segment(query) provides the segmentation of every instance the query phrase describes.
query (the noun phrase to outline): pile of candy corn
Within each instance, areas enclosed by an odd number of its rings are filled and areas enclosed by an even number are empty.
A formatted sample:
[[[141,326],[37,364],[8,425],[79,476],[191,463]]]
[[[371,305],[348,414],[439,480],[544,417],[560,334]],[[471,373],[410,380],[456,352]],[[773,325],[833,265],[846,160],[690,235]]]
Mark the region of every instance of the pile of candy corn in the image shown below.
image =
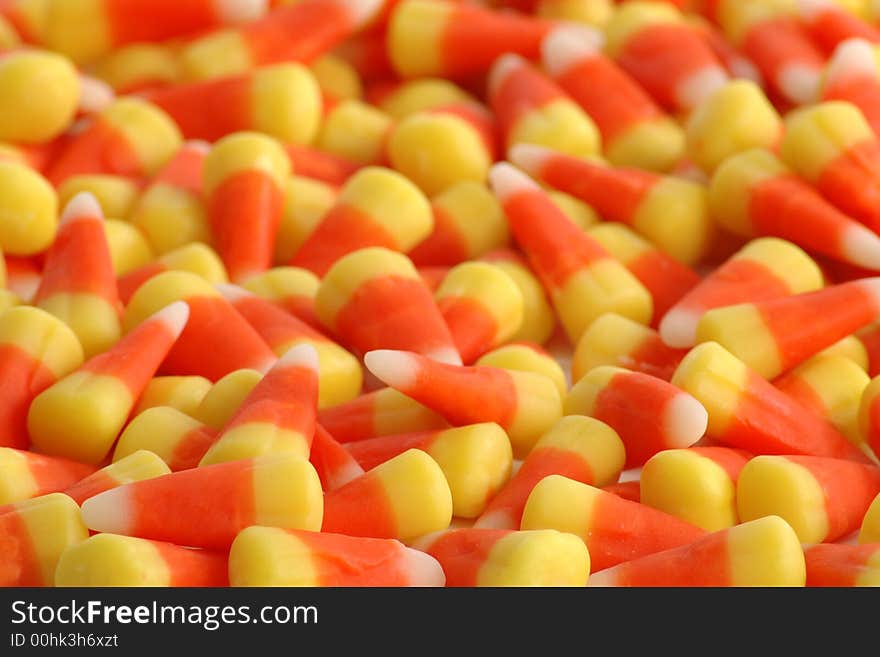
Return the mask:
[[[0,586],[851,586],[880,584],[880,3],[858,0],[0,0]]]

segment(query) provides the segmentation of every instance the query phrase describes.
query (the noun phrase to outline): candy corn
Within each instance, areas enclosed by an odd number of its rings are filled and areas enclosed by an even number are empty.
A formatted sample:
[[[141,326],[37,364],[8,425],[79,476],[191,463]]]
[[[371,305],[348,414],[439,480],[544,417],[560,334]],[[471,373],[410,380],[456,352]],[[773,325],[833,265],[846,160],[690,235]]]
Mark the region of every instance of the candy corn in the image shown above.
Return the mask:
[[[871,502],[880,492],[880,467],[831,458],[787,455],[789,456],[757,456],[747,463],[740,473],[737,483],[737,506],[740,518],[745,521],[769,515],[779,515],[793,527],[801,541],[805,543],[832,542],[857,530]]]
[[[83,503],[82,516],[86,525],[95,531],[120,534],[209,549],[227,549],[241,529],[256,524],[296,529],[318,530],[323,510],[320,483],[314,469],[308,462],[289,454],[274,454],[261,457],[211,465],[126,484],[90,498]]]
[[[376,350],[365,355],[365,363],[368,369],[381,380],[397,390],[436,411],[452,424],[457,426],[482,422],[496,422],[509,434],[515,456],[525,455],[543,433],[559,419],[562,410],[558,391],[551,379],[539,374],[481,366],[457,366],[439,362],[411,352],[387,350]]]
[[[112,348],[88,360],[80,367],[39,394],[30,405],[27,418],[28,430],[34,445],[45,453],[73,458],[88,463],[99,463],[109,452],[140,395],[187,323],[189,310],[186,304],[178,302],[149,317]]]
[[[693,543],[642,557],[593,574],[589,586],[670,587],[709,587],[732,586],[737,587],[804,586],[806,577],[804,553],[792,528],[776,515],[715,532]]]
[[[524,508],[521,525],[522,530],[539,529],[554,529],[575,534],[585,541],[591,557],[591,569],[593,573],[636,558],[694,542],[706,534],[703,530],[673,516],[560,475],[550,475],[541,480],[533,489]]]
[[[87,499],[105,491],[125,484],[169,474],[169,468],[161,458],[151,451],[143,450],[137,450],[124,457],[117,460],[62,491],[80,505]]]
[[[60,491],[93,473],[95,468],[89,465],[66,459],[47,456],[22,450],[0,447],[0,504],[4,505],[45,494]]]
[[[399,540],[350,536],[266,527],[251,527],[242,531],[233,542],[229,557],[229,576],[232,586],[293,586],[360,587],[443,586],[446,580],[443,570],[438,562],[426,553],[404,546]]]
[[[748,302],[754,302],[814,291],[823,287],[823,275],[815,262],[799,247],[782,239],[772,238],[759,238],[751,241],[731,256],[690,291],[665,314],[659,325],[659,332],[664,342],[671,347],[689,347],[696,343],[697,326],[704,314],[713,309]]]
[[[870,543],[858,546],[834,544],[824,544],[812,545],[804,550],[806,569],[806,586],[811,587],[829,586],[833,587],[880,586],[880,545]]]
[[[638,321],[648,322],[653,308],[650,294],[633,276],[600,245],[569,221],[533,180],[509,164],[499,164],[492,168],[490,183],[508,218],[515,238],[525,251],[549,293],[559,317],[570,339],[575,342],[593,319],[604,312],[614,311]]]
[[[591,416],[606,423],[618,433],[626,449],[626,469],[641,466],[655,454],[665,449],[690,447],[705,434],[708,421],[707,411],[697,399],[667,382],[652,376],[611,366],[600,366],[589,371],[570,390],[564,401],[564,411],[566,415],[578,414]]]

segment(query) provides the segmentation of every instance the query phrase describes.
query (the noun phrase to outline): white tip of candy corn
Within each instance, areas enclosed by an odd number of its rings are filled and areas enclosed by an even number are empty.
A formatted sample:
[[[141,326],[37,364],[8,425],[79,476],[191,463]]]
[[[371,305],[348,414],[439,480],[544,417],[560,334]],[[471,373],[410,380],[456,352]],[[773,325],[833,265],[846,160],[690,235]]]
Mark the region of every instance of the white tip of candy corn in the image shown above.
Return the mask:
[[[796,5],[797,13],[803,18],[809,21],[813,20],[822,12],[833,6],[828,0],[797,0]]]
[[[367,353],[364,357],[364,362],[369,371],[386,384],[399,390],[408,388],[414,383],[419,367],[419,363],[410,352],[393,350],[375,350]]]
[[[336,3],[345,8],[348,14],[352,27],[359,27],[365,25],[373,19],[384,4],[385,0],[336,0]]]
[[[880,276],[862,279],[856,283],[861,287],[872,302],[878,314],[880,314]]]
[[[89,114],[100,112],[115,100],[115,93],[112,87],[104,81],[85,75],[79,75],[80,89],[79,107],[80,111]]]
[[[540,189],[539,185],[525,173],[505,161],[492,166],[488,175],[490,186],[496,197],[502,202],[506,201],[510,196],[520,192]]]
[[[730,70],[733,77],[751,81],[760,86],[763,86],[763,78],[759,70],[754,63],[745,57],[738,56],[731,59],[728,64]]]
[[[88,528],[98,532],[128,535],[132,528],[133,513],[131,495],[129,486],[121,486],[105,491],[84,501],[81,508],[83,521]]]
[[[317,372],[319,367],[318,360],[318,354],[315,348],[310,344],[303,343],[295,346],[290,349],[281,356],[275,365],[273,369],[291,367],[301,367],[310,369]]]
[[[459,353],[454,347],[441,347],[424,354],[426,357],[439,362],[447,364],[461,366],[463,362]]]
[[[541,43],[542,61],[547,72],[554,77],[562,75],[570,68],[587,58],[594,56],[602,50],[604,43],[604,37],[600,31],[584,26],[563,25],[553,29]]]
[[[64,209],[59,222],[60,225],[82,220],[103,221],[104,216],[103,211],[96,197],[91,192],[79,192],[68,202]]]
[[[825,73],[825,86],[852,77],[860,77],[864,76],[877,77],[877,64],[872,44],[863,39],[848,39],[838,45],[828,62]]]
[[[662,341],[667,345],[674,348],[686,348],[694,345],[696,341],[696,329],[700,318],[699,314],[685,309],[679,309],[673,308],[665,314],[660,323],[658,329]]]
[[[695,108],[729,81],[728,73],[716,66],[709,66],[689,76],[678,86],[677,93],[678,100],[681,105],[688,108]]]
[[[200,153],[206,155],[209,153],[212,147],[209,142],[202,140],[195,139],[184,142],[181,148],[183,150]]]
[[[228,24],[240,23],[253,21],[265,15],[268,9],[268,0],[215,0],[214,5],[215,11],[221,23]]]
[[[472,527],[483,529],[514,529],[519,527],[518,522],[513,522],[509,513],[502,510],[497,510],[482,514],[474,523]]]
[[[817,100],[821,77],[820,72],[810,67],[794,64],[784,68],[779,74],[778,83],[779,88],[790,101],[800,104],[807,104]]]
[[[662,418],[664,433],[671,448],[686,448],[698,442],[705,432],[708,424],[708,413],[702,404],[689,394],[682,392],[670,399],[663,412]]]
[[[520,143],[512,146],[508,152],[508,156],[511,162],[531,175],[536,175],[541,169],[545,163],[555,152],[551,149],[535,144]]]
[[[507,53],[497,58],[490,69],[487,81],[487,89],[490,96],[495,95],[508,76],[525,65],[526,61],[519,55],[512,53]]]
[[[250,298],[254,296],[251,292],[237,285],[226,283],[219,283],[214,286],[223,298],[233,304],[241,299]]]
[[[598,572],[590,574],[587,584],[588,587],[617,587],[617,569],[613,567]]]
[[[446,577],[441,565],[434,557],[418,550],[406,547],[405,554],[406,571],[408,575],[409,585],[415,587],[445,587]]]
[[[880,237],[867,228],[860,225],[851,225],[845,232],[841,241],[841,249],[845,257],[854,264],[869,269],[880,270]]]
[[[172,335],[179,336],[186,325],[190,315],[190,307],[185,301],[176,301],[166,306],[151,316],[147,321],[155,320],[164,324]]]

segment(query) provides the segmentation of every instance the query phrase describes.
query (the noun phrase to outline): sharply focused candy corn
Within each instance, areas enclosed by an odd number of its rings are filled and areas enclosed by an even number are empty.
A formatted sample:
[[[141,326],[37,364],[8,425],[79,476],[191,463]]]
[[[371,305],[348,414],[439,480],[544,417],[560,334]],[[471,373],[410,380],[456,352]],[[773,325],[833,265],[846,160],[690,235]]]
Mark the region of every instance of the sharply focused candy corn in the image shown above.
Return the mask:
[[[512,462],[512,455],[510,442],[505,432],[496,423],[482,423],[449,429],[383,436],[371,439],[349,443],[345,447],[365,470],[369,470],[411,448],[419,449],[429,454],[441,467],[449,485],[452,496],[454,516],[462,518],[472,518],[480,515],[488,503],[509,479]]]
[[[704,314],[712,309],[736,304],[766,300],[818,290],[823,286],[822,272],[811,258],[797,246],[779,238],[760,238],[751,241],[735,253],[706,277],[669,310],[660,322],[659,331],[664,342],[672,347],[689,347],[696,343],[697,326]]]
[[[831,587],[880,586],[880,543],[869,543],[864,545],[826,544],[812,545],[805,549],[806,579],[806,587],[830,586]]]
[[[107,455],[140,395],[188,322],[189,310],[186,304],[178,301],[145,320],[109,350],[92,357],[80,367],[39,394],[31,403],[28,413],[28,430],[34,445],[43,452],[76,459],[88,463],[98,463]]]
[[[261,68],[245,74],[161,88],[146,94],[148,99],[167,113],[179,127],[184,138],[214,141],[230,133],[249,130],[270,135],[286,143],[307,144],[316,136],[319,125],[321,112],[320,91],[312,74],[301,64],[290,63]]]
[[[774,382],[775,386],[819,416],[828,420],[851,442],[862,447],[866,441],[859,428],[858,419],[860,404],[865,390],[870,383],[870,379],[864,370],[851,359],[841,356],[820,354],[802,364]]]
[[[791,112],[786,119],[785,135],[780,143],[780,153],[784,162],[813,185],[835,206],[874,230],[880,227],[880,215],[876,207],[880,189],[877,181],[880,174],[880,143],[858,108],[848,103],[838,101],[821,103]]]
[[[148,450],[161,458],[172,472],[196,467],[207,451],[217,441],[217,431],[177,409],[167,406],[158,406],[143,411],[131,419],[119,437],[113,455],[114,461],[118,461],[140,450]]]
[[[789,240],[800,246],[848,263],[871,269],[880,268],[880,237],[838,210],[803,180],[799,179],[771,152],[760,149],[752,149],[730,157],[716,170],[710,185],[709,198],[713,215],[722,226],[734,233],[743,237],[774,236]]]
[[[543,478],[552,474],[562,475],[571,479],[600,487],[615,482],[622,471],[625,458],[624,445],[615,431],[604,423],[589,417],[570,415],[562,419],[541,437],[526,457],[523,463],[504,488],[493,498],[473,526],[480,528],[515,529],[519,527],[523,509],[532,490]]]
[[[575,342],[595,317],[604,312],[617,312],[638,321],[648,322],[653,308],[650,295],[643,285],[599,244],[567,219],[533,180],[507,163],[494,166],[490,175],[491,185],[509,220],[514,237],[527,254],[548,292],[569,338]]]
[[[525,456],[541,435],[559,419],[562,409],[558,390],[552,380],[540,374],[482,366],[457,366],[439,362],[412,352],[385,350],[376,350],[365,355],[365,363],[370,371],[385,383],[434,410],[455,426],[483,422],[496,422],[509,434],[515,457]]]
[[[97,471],[64,490],[65,495],[69,496],[79,505],[91,497],[110,489],[129,483],[161,476],[171,473],[169,467],[156,453],[145,450],[137,450]]]
[[[346,255],[368,247],[382,247],[395,251],[406,252],[429,235],[434,225],[428,200],[410,181],[398,173],[379,167],[367,167],[354,174],[342,189],[334,205],[324,216],[316,228],[296,251],[289,264],[307,269],[320,277],[325,276],[333,265]]]
[[[596,367],[605,365],[616,366],[650,375],[668,381],[672,378],[673,373],[686,352],[666,345],[658,333],[650,328],[615,313],[606,313],[594,320],[582,335],[576,346],[572,363],[572,380],[575,384],[588,372]]]
[[[61,134],[74,117],[80,92],[80,83],[72,63],[64,57],[52,52],[34,49],[15,51],[0,55],[0,86],[4,91],[0,98],[0,140],[30,143],[48,142]]]
[[[511,150],[511,160],[539,180],[555,188],[568,193],[590,205],[606,220],[628,224],[659,248],[684,264],[694,263],[704,256],[710,247],[713,235],[713,225],[709,216],[706,191],[701,185],[676,177],[666,177],[639,169],[610,167],[598,162],[575,158],[533,145],[520,145]]]
[[[86,127],[65,142],[47,170],[47,178],[56,185],[74,175],[89,173],[103,173],[138,177],[154,175],[174,154],[181,145],[181,136],[174,122],[159,108],[144,100],[132,97],[124,97],[116,100],[99,113],[90,119]]]
[[[133,412],[134,416],[149,408],[159,406],[169,406],[189,415],[193,415],[204,397],[210,389],[212,384],[208,379],[198,376],[160,376],[152,379],[144,389]]]
[[[260,18],[261,12],[250,17],[259,19],[237,27],[210,33],[187,44],[180,55],[186,76],[192,79],[203,79],[239,73],[252,68],[285,61],[308,61],[327,51],[374,17],[381,3],[377,0],[306,0],[302,2],[276,8]]]
[[[231,280],[238,283],[270,267],[272,263],[275,241],[283,209],[283,194],[284,182],[290,174],[290,163],[277,141],[266,136],[249,132],[239,132],[226,136],[214,145],[204,162],[204,185],[208,203],[208,216],[217,250],[223,260]]]
[[[169,543],[107,533],[100,533],[66,549],[59,559],[54,578],[55,586],[64,587],[221,587],[229,585],[227,558],[224,553],[205,550],[194,550]]]
[[[653,2],[627,2],[614,13],[605,30],[607,41],[605,51],[647,90],[656,101],[671,110],[691,110],[710,94],[727,81],[727,73],[712,51],[696,31],[690,28],[676,9],[666,4]]]
[[[867,278],[861,280],[828,287],[814,292],[712,309],[703,315],[697,326],[696,338],[698,342],[715,341],[755,371],[766,378],[771,379],[799,364],[829,346],[880,317],[880,278]]]
[[[736,500],[736,482],[742,469],[750,459],[750,455],[744,451],[723,447],[691,447],[684,449],[673,449],[661,451],[649,459],[640,470],[640,499],[642,503],[680,518],[708,531],[715,531],[734,526],[738,523]]]
[[[667,171],[678,162],[684,151],[684,136],[680,127],[661,110],[641,86],[602,52],[603,39],[598,32],[578,27],[555,28],[542,43],[542,61],[548,73],[593,120],[601,135],[603,154],[613,165],[639,167],[654,171]]]
[[[653,455],[665,449],[684,448],[696,443],[705,433],[708,420],[707,411],[694,397],[665,381],[649,375],[611,366],[600,366],[589,371],[572,387],[564,401],[564,412],[568,415],[587,415],[603,421],[618,433],[626,449],[626,469],[641,466]]]
[[[121,331],[116,280],[103,226],[103,214],[94,197],[85,192],[71,200],[65,208],[61,220],[58,234],[47,254],[42,279],[34,299],[36,305],[58,317],[70,326],[81,343],[87,358],[106,350],[118,340]]]
[[[509,53],[496,60],[489,74],[488,98],[499,124],[499,129],[507,149],[518,143],[535,143],[576,156],[590,156],[600,152],[601,140],[597,127],[589,116],[551,80],[521,57]]]
[[[509,231],[505,217],[496,199],[482,182],[464,181],[454,185],[432,198],[433,231],[407,254],[416,266],[456,265],[466,260],[475,258],[506,244],[509,239]]]
[[[877,466],[830,458],[799,456],[767,456],[754,457],[741,471],[737,484],[737,506],[740,519],[746,521],[768,515],[779,515],[793,527],[801,541],[805,543],[833,542],[859,529],[863,518],[872,501],[880,492],[880,470]]]
[[[549,529],[542,530],[518,531],[499,529],[455,529],[424,537],[417,546],[439,561],[446,576],[446,587],[476,586],[500,587],[505,586],[523,587],[532,586],[583,586],[587,581],[590,570],[590,555],[584,543],[574,535]]]
[[[345,447],[336,440],[323,426],[318,423],[315,428],[309,459],[316,470],[325,491],[334,490],[341,487],[364,474],[364,470]]]
[[[130,300],[123,317],[123,328],[130,330],[150,315],[173,301],[185,300],[190,309],[190,317],[183,332],[165,359],[160,370],[162,374],[203,376],[214,382],[234,370],[249,368],[264,372],[274,364],[276,357],[269,347],[240,314],[204,279],[192,273],[180,271],[167,271],[151,278],[139,287]]]
[[[92,474],[96,469],[92,466],[67,459],[41,455],[29,451],[0,447],[0,505],[3,505],[49,493],[63,491],[69,486]]]
[[[448,423],[438,414],[415,400],[392,388],[388,387],[364,394],[352,400],[332,407],[319,410],[318,421],[335,439],[343,443],[358,441],[381,436],[434,430],[449,427]]]
[[[539,373],[551,379],[556,385],[561,397],[564,397],[568,389],[568,383],[565,372],[559,362],[553,356],[538,345],[526,342],[517,342],[506,344],[483,355],[473,364],[514,370]]]
[[[416,449],[410,449],[369,471],[340,488],[325,494],[322,531],[356,536],[397,539],[407,541],[422,535],[447,528],[452,516],[452,497],[445,476],[437,463],[426,453]]]
[[[771,516],[715,532],[692,543],[639,558],[593,574],[588,584],[592,586],[667,587],[735,587],[804,586],[806,578],[804,556],[796,534],[788,524],[777,516]]]
[[[0,541],[4,546],[4,557],[0,564],[0,586],[7,587],[51,586],[54,581],[54,575],[59,558],[68,547],[84,541],[89,535],[81,517],[79,508],[72,499],[61,493],[53,493],[0,508]]]
[[[307,459],[314,431],[318,392],[318,354],[311,345],[303,344],[292,348],[280,358],[244,400],[236,412],[222,429],[217,438],[199,462],[201,466],[249,458],[272,453],[290,453]]]
[[[266,456],[196,468],[123,485],[92,497],[83,504],[82,517],[88,527],[96,531],[121,534],[209,549],[227,549],[241,529],[256,524],[296,529],[316,530],[320,527],[323,509],[320,482],[313,468],[307,461],[289,454],[274,454]]]
[[[712,173],[727,157],[751,148],[776,148],[783,133],[783,124],[779,114],[756,83],[742,79],[730,81],[705,99],[691,114],[686,123],[687,156],[706,173]]]
[[[372,247],[355,251],[339,259],[324,276],[316,297],[316,311],[320,319],[346,346],[362,354],[375,349],[409,349],[443,362],[461,364],[461,359],[448,328],[429,290],[422,281],[410,260],[403,255],[382,247]]]
[[[27,413],[33,399],[51,385],[81,365],[83,360],[82,348],[75,334],[62,322],[48,313],[35,307],[21,306],[11,308],[0,314],[0,393],[4,402],[0,405],[0,445],[23,449],[30,443],[27,427]]]
[[[672,379],[672,383],[691,394],[700,401],[708,412],[707,436],[718,443],[757,454],[788,454],[849,459],[865,462],[866,458],[860,449],[853,445],[828,421],[805,411],[799,403],[774,386],[716,342],[707,342],[694,347],[681,362]]]
[[[267,527],[251,527],[242,531],[233,542],[229,556],[229,579],[233,586],[314,586],[337,587],[349,586],[362,587],[443,586],[446,580],[443,570],[434,558],[418,550],[404,546],[399,540],[350,536],[324,532],[320,533]]]
[[[554,529],[575,534],[585,541],[590,553],[592,573],[629,560],[671,548],[692,543],[705,535],[703,530],[673,516],[560,475],[550,475],[541,480],[533,489],[526,502],[521,524],[522,530],[539,529]]]
[[[551,31],[553,25],[548,21],[511,12],[497,12],[466,3],[447,4],[430,2],[425,0],[407,0],[399,3],[392,13],[388,29],[387,42],[388,54],[395,71],[406,78],[436,75],[453,78],[462,78],[487,71],[498,56],[510,52],[532,59],[537,59],[542,39]]]
[[[639,280],[651,294],[653,302],[652,326],[656,326],[669,309],[701,281],[700,276],[694,271],[657,248],[626,226],[611,222],[604,222],[587,230],[588,234],[595,239]]]
[[[362,373],[360,364],[355,357],[314,329],[268,301],[234,286],[219,286],[221,293],[250,324],[279,358],[295,345],[309,344],[316,350],[319,364],[320,406],[330,406],[348,401],[357,396],[361,389]]]

